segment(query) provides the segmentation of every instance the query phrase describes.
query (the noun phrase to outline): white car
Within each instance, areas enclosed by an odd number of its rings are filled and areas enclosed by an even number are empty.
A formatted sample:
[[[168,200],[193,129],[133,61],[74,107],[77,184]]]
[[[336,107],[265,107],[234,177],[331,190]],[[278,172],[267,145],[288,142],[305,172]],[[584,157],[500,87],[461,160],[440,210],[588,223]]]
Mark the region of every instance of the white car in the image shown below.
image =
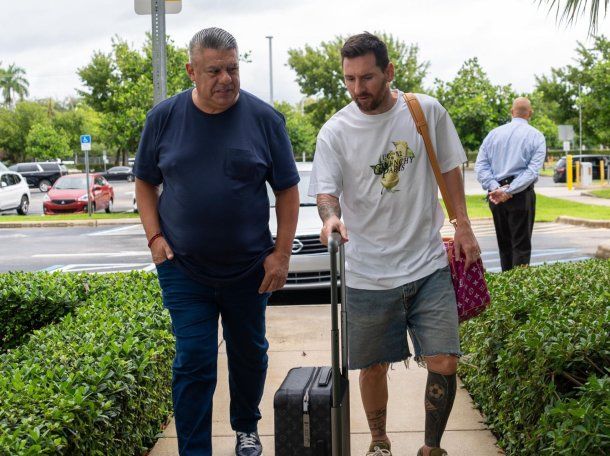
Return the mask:
[[[0,162],[0,212],[12,210],[16,210],[19,215],[27,215],[30,203],[30,191],[26,180],[18,173],[10,170]]]
[[[300,197],[300,206],[299,216],[289,269],[287,282],[283,289],[290,290],[324,288],[330,287],[330,261],[327,247],[321,244],[319,239],[322,223],[317,210],[315,199],[307,195],[312,167],[312,163],[306,163],[298,162],[297,167],[301,179],[298,185]],[[275,197],[269,186],[268,191],[271,206],[270,221],[270,228],[275,237],[277,230],[277,223],[275,211]]]

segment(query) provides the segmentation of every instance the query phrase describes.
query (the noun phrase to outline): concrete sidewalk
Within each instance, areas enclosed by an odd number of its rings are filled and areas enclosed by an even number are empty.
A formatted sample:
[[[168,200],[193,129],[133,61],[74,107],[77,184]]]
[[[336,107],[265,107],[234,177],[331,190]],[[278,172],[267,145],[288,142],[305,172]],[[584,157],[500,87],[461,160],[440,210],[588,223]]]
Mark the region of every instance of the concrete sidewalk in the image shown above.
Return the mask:
[[[267,323],[269,344],[269,367],[265,392],[260,408],[263,416],[258,427],[266,456],[274,455],[274,436],[273,397],[289,369],[298,366],[330,365],[330,305],[311,305],[307,306],[269,306],[267,313]],[[408,370],[402,363],[395,364],[389,374],[390,403],[388,409],[388,432],[393,444],[393,454],[397,456],[410,455],[414,456],[424,440],[424,418],[423,395],[427,375],[425,370],[412,361]],[[484,426],[482,417],[473,407],[470,396],[459,384],[455,403],[443,441],[443,446],[451,456],[491,456],[503,454],[495,445],[496,441],[491,432]],[[224,456],[234,455],[235,436],[229,425],[229,401],[226,354],[223,341],[219,341],[218,384],[214,399],[213,432],[213,454]],[[351,409],[352,455],[364,455],[368,447],[370,436],[361,403],[358,382],[358,372],[351,372]],[[150,456],[178,456],[175,428],[172,421],[151,452]]]

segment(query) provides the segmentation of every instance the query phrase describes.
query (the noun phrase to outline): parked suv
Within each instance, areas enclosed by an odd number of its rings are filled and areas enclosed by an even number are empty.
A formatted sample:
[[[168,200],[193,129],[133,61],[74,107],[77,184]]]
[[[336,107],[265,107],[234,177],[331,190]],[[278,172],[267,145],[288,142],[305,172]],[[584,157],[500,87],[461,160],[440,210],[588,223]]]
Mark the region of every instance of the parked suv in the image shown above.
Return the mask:
[[[582,163],[592,163],[592,180],[600,179],[600,160],[604,160],[604,166],[607,170],[608,163],[610,159],[610,155],[591,154],[589,155],[573,155],[573,171],[572,175],[574,180],[576,177],[576,167],[575,163],[578,161]],[[556,183],[566,183],[566,157],[564,156],[556,163],[554,171],[553,180]]]
[[[43,192],[47,192],[59,177],[68,174],[66,166],[56,162],[30,162],[28,163],[20,163],[9,167],[10,170],[20,173],[26,180],[30,187],[36,187]]]
[[[15,210],[21,215],[26,215],[28,211],[30,202],[30,192],[27,184],[24,178],[17,173],[10,170],[0,162],[0,212],[6,211]]]

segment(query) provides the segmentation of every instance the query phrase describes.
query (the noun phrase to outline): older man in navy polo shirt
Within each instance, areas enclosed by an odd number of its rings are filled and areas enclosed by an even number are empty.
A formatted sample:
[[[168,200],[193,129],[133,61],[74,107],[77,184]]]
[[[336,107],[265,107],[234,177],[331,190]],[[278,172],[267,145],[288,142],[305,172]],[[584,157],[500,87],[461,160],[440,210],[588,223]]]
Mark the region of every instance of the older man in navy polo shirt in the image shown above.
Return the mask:
[[[209,27],[195,34],[189,45],[189,61],[185,69],[196,86],[156,105],[148,114],[135,162],[136,192],[140,214],[163,293],[163,304],[170,312],[176,343],[176,354],[173,365],[173,402],[180,455],[211,455],[212,400],[217,378],[217,340],[218,316],[222,317],[223,334],[228,354],[231,424],[237,435],[236,452],[237,456],[254,456],[263,454],[256,423],[261,417],[258,406],[262,397],[268,362],[265,332],[265,309],[270,293],[284,286],[298,216],[299,200],[297,185],[299,179],[283,116],[266,103],[240,88],[237,43],[227,31]],[[278,229],[275,244],[269,229],[269,202],[266,189],[267,181],[275,192]],[[164,187],[160,197],[158,190],[160,183]]]

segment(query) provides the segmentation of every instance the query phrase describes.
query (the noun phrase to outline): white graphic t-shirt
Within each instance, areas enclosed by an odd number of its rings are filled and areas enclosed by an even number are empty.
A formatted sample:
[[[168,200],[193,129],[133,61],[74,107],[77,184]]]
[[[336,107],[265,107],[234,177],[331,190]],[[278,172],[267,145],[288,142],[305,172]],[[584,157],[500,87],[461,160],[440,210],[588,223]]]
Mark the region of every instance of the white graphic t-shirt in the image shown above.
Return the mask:
[[[329,194],[339,198],[344,222],[348,231],[349,241],[346,245],[346,283],[349,287],[368,290],[390,289],[420,279],[447,265],[440,232],[444,217],[438,198],[438,189],[422,138],[418,132],[400,91],[397,100],[389,111],[374,116],[362,113],[354,101],[338,112],[322,127],[318,137],[308,195]],[[450,171],[467,160],[457,133],[448,113],[435,98],[421,94],[417,94],[428,123],[430,136],[436,152],[441,172]]]

